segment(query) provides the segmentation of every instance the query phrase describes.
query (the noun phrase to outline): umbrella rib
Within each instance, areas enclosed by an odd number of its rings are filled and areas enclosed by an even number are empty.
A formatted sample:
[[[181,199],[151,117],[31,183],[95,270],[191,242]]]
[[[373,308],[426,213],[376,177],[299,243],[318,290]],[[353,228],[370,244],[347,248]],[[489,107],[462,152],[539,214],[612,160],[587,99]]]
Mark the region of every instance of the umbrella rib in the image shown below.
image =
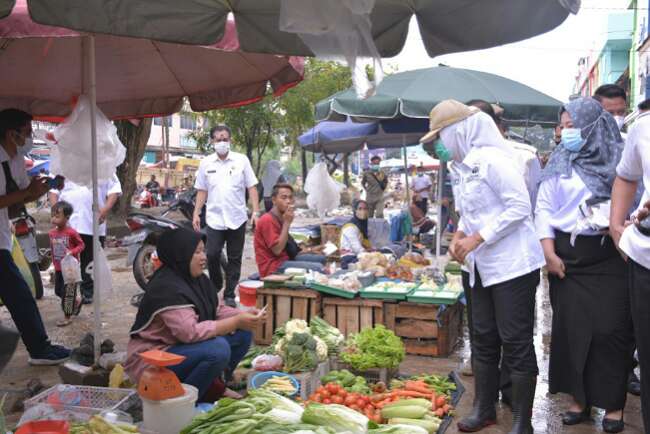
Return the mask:
[[[463,69],[458,69],[458,71],[469,76],[470,77],[475,80],[483,86],[487,93],[491,95],[493,100],[495,104],[499,104],[501,102],[500,101],[497,97],[479,76],[476,75],[467,70]]]
[[[182,96],[189,96],[188,91],[185,89],[180,80],[168,63],[165,58],[156,42],[152,40],[150,40],[150,42],[156,51],[158,52],[161,59],[167,68],[170,73],[174,78],[177,84],[182,91],[184,95]]]

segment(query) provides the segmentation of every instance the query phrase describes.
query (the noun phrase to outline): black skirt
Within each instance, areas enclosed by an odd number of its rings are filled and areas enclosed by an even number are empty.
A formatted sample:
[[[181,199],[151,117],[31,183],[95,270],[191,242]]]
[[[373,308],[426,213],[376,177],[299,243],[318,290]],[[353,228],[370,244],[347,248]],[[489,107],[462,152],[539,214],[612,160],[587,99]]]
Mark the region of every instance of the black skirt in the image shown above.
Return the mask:
[[[563,280],[549,274],[550,296],[553,313],[549,379],[550,393],[566,393],[572,395],[579,404],[611,410],[623,409],[626,401],[628,375],[632,367],[633,339],[626,266],[609,236],[578,236],[573,247],[569,243],[571,235],[556,231],[555,250],[566,266],[566,275]]]

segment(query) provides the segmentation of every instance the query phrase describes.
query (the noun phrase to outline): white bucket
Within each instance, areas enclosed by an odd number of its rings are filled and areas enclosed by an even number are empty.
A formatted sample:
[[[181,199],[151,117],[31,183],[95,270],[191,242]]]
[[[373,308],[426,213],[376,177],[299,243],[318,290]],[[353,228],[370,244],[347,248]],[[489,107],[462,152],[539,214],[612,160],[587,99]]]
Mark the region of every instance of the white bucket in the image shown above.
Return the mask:
[[[186,384],[182,384],[186,393],[182,396],[160,401],[154,401],[142,398],[143,406],[143,420],[145,429],[160,434],[178,434],[184,427],[188,425],[193,418],[195,404],[198,398],[198,390],[193,386]]]

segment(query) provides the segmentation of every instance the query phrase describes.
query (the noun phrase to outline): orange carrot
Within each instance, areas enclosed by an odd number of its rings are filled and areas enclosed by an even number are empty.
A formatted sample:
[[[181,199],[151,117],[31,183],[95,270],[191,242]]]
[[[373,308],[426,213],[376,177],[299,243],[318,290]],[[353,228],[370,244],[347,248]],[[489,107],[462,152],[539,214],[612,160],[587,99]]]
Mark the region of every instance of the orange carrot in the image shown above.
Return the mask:
[[[431,399],[432,394],[430,393],[425,393],[417,391],[405,390],[397,390],[392,392],[395,396],[404,397],[410,397]]]
[[[419,392],[425,394],[429,394],[433,393],[429,389],[418,384],[414,382],[407,382],[405,385],[405,389],[408,391],[412,391]]]

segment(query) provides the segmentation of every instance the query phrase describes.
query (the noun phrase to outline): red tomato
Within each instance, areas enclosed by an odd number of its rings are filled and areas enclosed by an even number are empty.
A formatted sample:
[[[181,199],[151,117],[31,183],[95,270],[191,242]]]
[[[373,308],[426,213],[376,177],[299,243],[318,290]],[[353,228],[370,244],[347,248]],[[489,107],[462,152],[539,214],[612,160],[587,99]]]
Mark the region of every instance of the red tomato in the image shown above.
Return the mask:
[[[370,403],[371,401],[370,397],[368,396],[361,396],[361,400],[362,398],[366,404]]]
[[[349,407],[355,404],[356,404],[356,398],[351,394],[349,394],[345,399],[345,405]]]
[[[321,403],[323,400],[322,395],[318,393],[317,392],[314,396],[314,401],[317,402]]]
[[[356,404],[354,404],[349,407],[350,408],[356,411],[360,411],[359,405],[358,407]]]
[[[337,393],[337,395],[345,399],[346,398],[348,394],[346,390],[345,389],[341,387]]]
[[[446,397],[443,395],[441,395],[436,398],[436,407],[438,408],[443,407],[446,403]]]
[[[321,391],[320,394],[323,398],[330,398],[331,394],[330,394],[329,390],[325,389]]]
[[[343,404],[344,400],[341,396],[337,395],[333,395],[331,399],[332,403],[337,404]]]
[[[331,394],[336,394],[339,390],[339,386],[335,383],[328,383],[326,387],[328,391]]]
[[[443,408],[439,408],[434,412],[435,416],[436,416],[440,418],[444,417],[444,412]]]
[[[371,410],[366,409],[364,413],[367,418],[372,420],[372,419],[374,416],[374,412]]]
[[[371,411],[374,412],[375,410],[374,406],[372,404],[368,404],[365,406],[365,410],[367,411]]]
[[[366,405],[364,401],[362,400],[364,399],[359,398],[356,403],[357,406],[361,408],[365,408]]]
[[[324,398],[326,399],[323,399],[322,403],[325,404],[330,404],[333,402],[328,398]]]

